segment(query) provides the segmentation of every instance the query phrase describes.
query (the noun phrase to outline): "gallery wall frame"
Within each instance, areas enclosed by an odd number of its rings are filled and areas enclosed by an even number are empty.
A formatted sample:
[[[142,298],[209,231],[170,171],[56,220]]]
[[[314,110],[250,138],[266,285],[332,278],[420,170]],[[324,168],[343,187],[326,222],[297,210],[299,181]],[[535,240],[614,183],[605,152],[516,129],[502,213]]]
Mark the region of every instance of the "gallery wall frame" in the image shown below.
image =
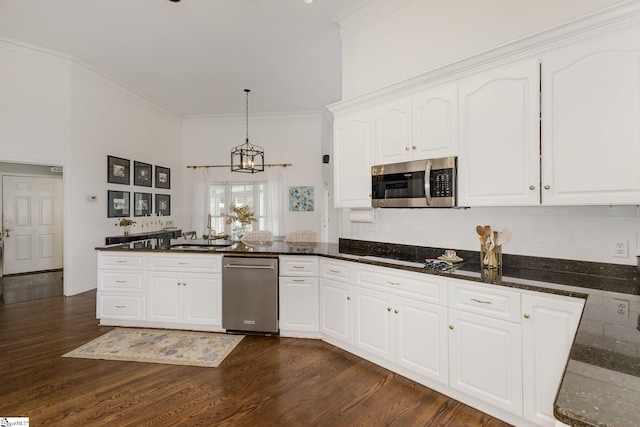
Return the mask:
[[[152,193],[146,193],[134,192],[134,216],[139,217],[144,216],[151,215],[152,211]]]
[[[152,187],[152,179],[153,181],[152,172],[152,166],[151,164],[135,161],[134,162],[134,185],[139,186]]]
[[[170,168],[159,166],[155,166],[155,188],[170,189],[171,187],[171,179]]]
[[[130,216],[130,192],[126,191],[122,191],[108,190],[107,193],[108,215],[109,218],[127,217]]]
[[[171,196],[163,194],[155,194],[155,211],[157,215],[167,216],[171,215]]]
[[[108,156],[107,161],[107,182],[110,183],[129,185],[130,183],[130,160],[113,156]]]

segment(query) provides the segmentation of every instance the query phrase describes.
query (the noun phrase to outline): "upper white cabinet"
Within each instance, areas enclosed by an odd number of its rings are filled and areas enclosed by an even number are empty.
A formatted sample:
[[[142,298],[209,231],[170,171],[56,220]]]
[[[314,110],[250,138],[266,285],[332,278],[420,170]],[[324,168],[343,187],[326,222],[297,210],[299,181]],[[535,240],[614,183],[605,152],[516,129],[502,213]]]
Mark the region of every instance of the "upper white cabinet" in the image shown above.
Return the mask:
[[[373,110],[365,110],[343,115],[334,121],[334,201],[335,207],[340,208],[371,207],[371,175],[373,139],[374,115]]]
[[[375,115],[375,139],[374,164],[384,164],[457,155],[457,84],[448,84],[428,89],[384,104],[376,108]]]
[[[458,202],[460,206],[475,206],[536,205],[540,203],[539,177],[539,60],[530,60],[483,72],[461,81],[459,86],[460,106],[460,138]]]
[[[542,58],[542,203],[556,205],[601,204],[637,204],[640,200],[640,79],[640,28],[635,27],[590,39],[553,51]]]

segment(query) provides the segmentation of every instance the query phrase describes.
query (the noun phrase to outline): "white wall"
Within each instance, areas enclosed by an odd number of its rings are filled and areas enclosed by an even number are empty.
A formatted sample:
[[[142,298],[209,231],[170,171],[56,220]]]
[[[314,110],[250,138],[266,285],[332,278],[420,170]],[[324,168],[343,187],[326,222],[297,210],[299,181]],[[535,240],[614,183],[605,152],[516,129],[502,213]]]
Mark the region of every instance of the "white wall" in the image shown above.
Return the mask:
[[[172,168],[172,203],[175,209],[181,205],[179,189],[183,180],[179,148],[181,123],[178,117],[68,57],[31,46],[0,40],[0,161],[64,166],[64,200],[65,294],[73,295],[96,287],[96,257],[94,247],[103,245],[105,236],[121,233],[114,227],[115,219],[107,219],[106,188],[132,191],[167,193],[151,188],[106,184],[108,154]],[[88,202],[88,194],[97,194],[98,202]],[[174,216],[179,225],[180,214]]]
[[[361,13],[362,19],[349,18],[341,21],[342,47],[342,96],[343,100],[371,91],[521,38],[609,6],[626,2],[622,0],[549,0],[527,1],[497,0],[450,0],[395,0],[391,2],[402,5],[389,14]],[[372,6],[381,5],[385,8],[390,7],[387,1],[373,1]]]
[[[250,143],[265,148],[265,163],[292,163],[291,167],[285,168],[285,187],[288,191],[289,186],[313,186],[315,195],[315,207],[313,212],[288,212],[288,199],[285,208],[285,228],[286,232],[298,230],[312,230],[320,233],[322,198],[322,179],[321,122],[321,113],[269,115],[253,115],[249,112],[249,133]],[[245,115],[203,118],[188,118],[184,120],[182,141],[183,145],[182,158],[185,177],[182,188],[184,196],[183,212],[184,224],[190,224],[192,199],[191,169],[185,169],[189,165],[228,165],[230,161],[230,152],[233,147],[244,143],[246,135],[246,119]],[[266,174],[261,173],[255,174],[231,173],[229,168],[216,168],[216,182],[266,181]]]

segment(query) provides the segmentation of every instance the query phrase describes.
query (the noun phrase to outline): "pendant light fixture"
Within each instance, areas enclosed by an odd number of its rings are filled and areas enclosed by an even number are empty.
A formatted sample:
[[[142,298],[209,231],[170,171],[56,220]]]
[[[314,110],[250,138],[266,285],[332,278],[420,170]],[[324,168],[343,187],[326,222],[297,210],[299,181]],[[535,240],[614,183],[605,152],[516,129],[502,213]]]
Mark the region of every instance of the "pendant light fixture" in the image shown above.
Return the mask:
[[[248,96],[251,89],[244,89],[246,96],[246,140],[244,144],[234,147],[231,152],[231,171],[234,172],[254,173],[264,171],[264,151],[262,147],[256,146],[249,143],[248,128]]]

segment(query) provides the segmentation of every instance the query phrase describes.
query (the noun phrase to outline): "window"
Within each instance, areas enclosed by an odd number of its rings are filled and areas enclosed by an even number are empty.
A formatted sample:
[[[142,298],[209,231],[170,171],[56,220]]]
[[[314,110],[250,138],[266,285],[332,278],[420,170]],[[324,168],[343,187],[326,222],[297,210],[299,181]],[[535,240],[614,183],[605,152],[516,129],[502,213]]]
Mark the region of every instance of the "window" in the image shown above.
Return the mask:
[[[263,230],[266,228],[267,188],[267,182],[256,182],[252,183],[219,183],[211,184],[209,188],[210,202],[210,207],[209,211],[212,218],[212,224],[213,231],[219,233],[223,232],[230,235],[232,234],[232,224],[226,224],[226,214],[229,213],[229,207],[232,203],[238,206],[249,205],[255,216],[258,221],[253,223],[247,227],[247,231],[258,230]]]

